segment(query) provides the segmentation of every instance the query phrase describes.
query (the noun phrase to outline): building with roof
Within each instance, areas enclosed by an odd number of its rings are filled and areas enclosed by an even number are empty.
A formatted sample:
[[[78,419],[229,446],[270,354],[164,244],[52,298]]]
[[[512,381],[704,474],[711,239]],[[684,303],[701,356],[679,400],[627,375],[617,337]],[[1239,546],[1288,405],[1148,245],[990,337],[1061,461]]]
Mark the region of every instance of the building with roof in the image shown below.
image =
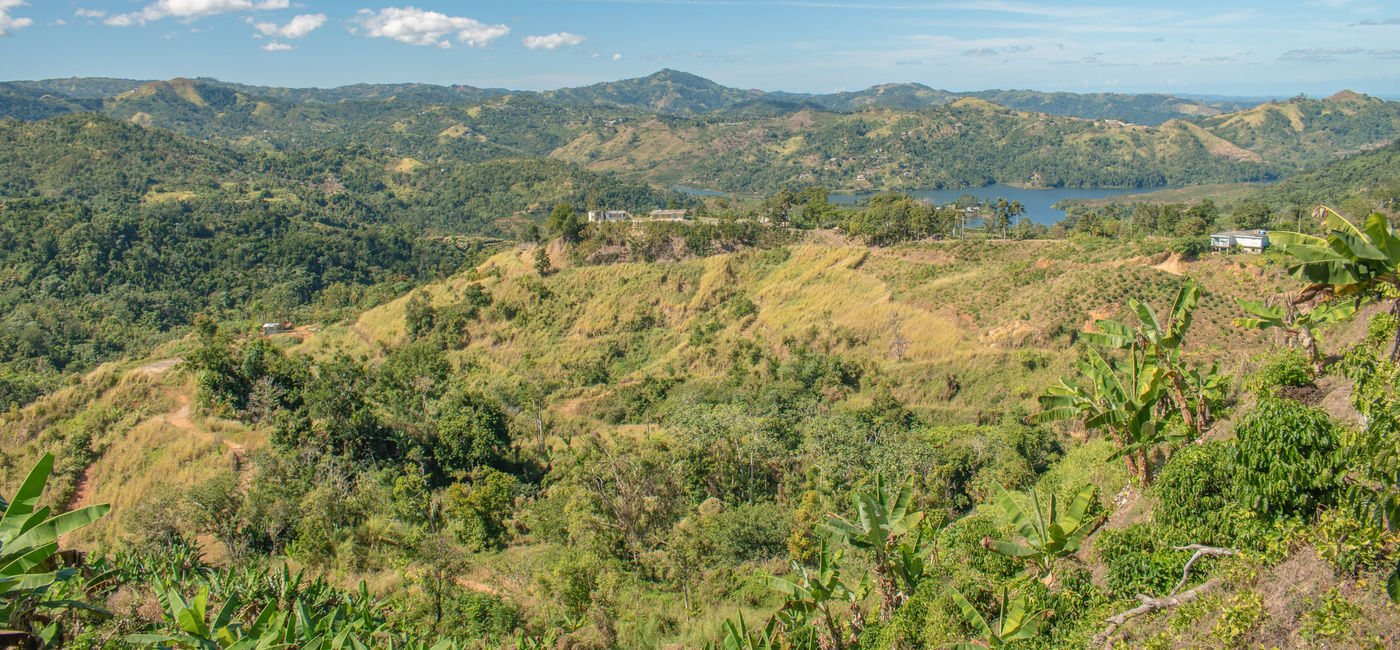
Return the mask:
[[[1264,230],[1234,230],[1210,234],[1210,243],[1212,252],[1227,252],[1237,247],[1244,252],[1255,253],[1260,253],[1269,246],[1268,233]]]

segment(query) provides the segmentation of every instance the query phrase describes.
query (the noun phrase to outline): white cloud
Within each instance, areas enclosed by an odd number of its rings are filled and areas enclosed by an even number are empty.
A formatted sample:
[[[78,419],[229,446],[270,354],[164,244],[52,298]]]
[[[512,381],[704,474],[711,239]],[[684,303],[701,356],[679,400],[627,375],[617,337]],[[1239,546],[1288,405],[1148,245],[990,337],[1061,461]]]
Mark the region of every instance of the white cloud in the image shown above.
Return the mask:
[[[622,59],[623,58],[621,54],[619,53],[614,53],[612,57],[613,62],[614,61],[618,61]]]
[[[74,12],[75,17],[90,18],[102,18],[106,16],[107,12],[104,10],[99,10],[80,8]]]
[[[256,23],[254,27],[262,34],[268,36],[278,36],[293,39],[303,37],[322,26],[326,21],[326,14],[307,14],[296,16],[286,24],[281,26],[271,22]]]
[[[144,25],[148,22],[170,17],[191,20],[210,15],[233,12],[284,9],[290,7],[290,0],[159,0],[139,11],[113,15],[103,20],[107,25],[118,26]]]
[[[33,24],[33,19],[25,17],[13,17],[9,15],[9,10],[21,6],[28,5],[21,0],[0,0],[0,36],[7,36],[11,30],[27,27]]]
[[[561,47],[581,44],[585,40],[583,36],[566,32],[559,32],[552,34],[536,36],[536,35],[525,36],[522,41],[526,48],[533,50],[552,50]]]
[[[291,45],[278,42],[274,40],[262,45],[260,49],[271,52],[280,51],[285,51],[295,49],[295,47]]]
[[[362,8],[354,21],[364,29],[364,35],[368,37],[387,37],[407,44],[424,46],[433,45],[443,48],[449,48],[453,45],[447,36],[455,32],[455,39],[458,43],[473,47],[482,47],[509,33],[510,29],[504,25],[488,25],[468,17],[449,16],[435,11],[427,11],[409,6],[405,7],[390,7],[375,11]]]

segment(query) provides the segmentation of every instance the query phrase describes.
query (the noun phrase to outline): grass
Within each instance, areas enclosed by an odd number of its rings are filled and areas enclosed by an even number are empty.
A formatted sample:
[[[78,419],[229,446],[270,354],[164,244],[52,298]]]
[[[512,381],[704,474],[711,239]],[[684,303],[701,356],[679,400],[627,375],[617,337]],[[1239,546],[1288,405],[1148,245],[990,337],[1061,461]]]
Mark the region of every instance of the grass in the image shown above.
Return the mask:
[[[533,250],[509,250],[496,255],[473,270],[423,288],[438,308],[456,303],[470,283],[480,283],[495,301],[470,328],[471,343],[451,354],[466,381],[486,385],[505,382],[556,382],[572,388],[555,395],[555,415],[572,428],[610,433],[611,426],[592,417],[592,405],[619,384],[649,376],[681,375],[703,381],[718,380],[730,370],[729,352],[750,344],[780,358],[799,342],[852,359],[866,369],[866,387],[844,398],[854,405],[869,401],[863,389],[885,385],[917,412],[935,422],[967,422],[1009,411],[1032,412],[1039,390],[1073,368],[1073,340],[1097,318],[1129,319],[1126,301],[1133,297],[1162,309],[1169,303],[1183,279],[1155,268],[1160,247],[1095,240],[1017,242],[950,242],[872,249],[856,246],[797,245],[768,251],[747,251],[670,264],[627,263],[601,266],[565,266],[542,279],[533,268]],[[1182,267],[1205,288],[1194,331],[1194,348],[1226,360],[1260,338],[1232,327],[1236,298],[1267,296],[1284,281],[1272,268],[1213,257]],[[337,350],[372,359],[405,342],[404,313],[407,295],[361,314],[353,323],[328,326],[297,348],[317,356]],[[576,378],[580,368],[602,365],[606,383],[579,387]],[[1026,366],[1017,353],[1036,350],[1044,361]],[[753,302],[757,313],[736,316],[742,302]]]

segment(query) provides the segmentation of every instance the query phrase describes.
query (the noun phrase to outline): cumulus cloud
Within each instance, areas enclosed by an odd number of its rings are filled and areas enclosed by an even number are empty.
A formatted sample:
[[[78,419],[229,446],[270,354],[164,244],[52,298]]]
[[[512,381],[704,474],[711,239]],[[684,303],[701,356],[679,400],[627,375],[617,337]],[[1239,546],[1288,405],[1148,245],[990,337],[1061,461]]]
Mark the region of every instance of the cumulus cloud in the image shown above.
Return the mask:
[[[326,14],[306,14],[295,16],[286,24],[281,26],[271,22],[260,22],[254,24],[254,28],[263,35],[293,39],[303,37],[322,26],[326,21]]]
[[[100,10],[80,8],[73,13],[76,17],[100,19],[106,16],[107,12],[104,10]]]
[[[620,61],[623,57],[623,55],[619,53],[614,53],[612,56],[612,60],[615,61]]]
[[[118,26],[144,25],[148,22],[168,18],[175,18],[191,20],[210,15],[233,12],[284,9],[290,6],[290,0],[159,0],[139,11],[113,15],[103,20],[107,25]]]
[[[433,45],[444,49],[452,47],[452,41],[445,37],[455,33],[456,42],[472,47],[482,47],[509,33],[510,29],[504,25],[488,25],[468,17],[449,16],[440,12],[428,11],[409,6],[405,7],[390,7],[377,11],[362,8],[354,20],[364,31],[364,36],[390,38],[407,44],[425,46]]]
[[[977,49],[968,50],[963,53],[964,56],[976,56],[980,57],[991,56],[995,56],[999,53],[995,50],[990,48],[975,48]]]
[[[1372,26],[1395,25],[1400,25],[1400,17],[1391,17],[1393,18],[1379,19],[1367,19],[1351,25],[1352,26]]]
[[[526,36],[521,40],[525,47],[531,50],[552,50],[560,47],[578,45],[585,40],[583,36],[566,32],[560,32],[546,35],[532,35]]]
[[[262,45],[260,49],[271,52],[280,51],[285,51],[295,49],[295,47],[291,45],[278,42],[274,40]]]
[[[27,27],[33,24],[33,19],[25,17],[14,17],[9,14],[10,10],[17,7],[26,5],[27,3],[20,0],[0,0],[0,36],[6,36],[13,30]]]

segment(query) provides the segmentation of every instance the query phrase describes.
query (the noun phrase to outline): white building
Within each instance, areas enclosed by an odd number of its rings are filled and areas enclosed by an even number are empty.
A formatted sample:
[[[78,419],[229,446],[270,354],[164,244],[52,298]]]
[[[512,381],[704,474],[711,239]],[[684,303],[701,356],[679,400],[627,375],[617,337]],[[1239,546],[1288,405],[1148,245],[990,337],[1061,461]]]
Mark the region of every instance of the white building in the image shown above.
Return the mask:
[[[1248,231],[1237,230],[1215,233],[1210,236],[1212,251],[1225,252],[1237,247],[1245,252],[1260,253],[1269,246],[1267,231],[1263,230]]]
[[[590,210],[588,213],[588,221],[591,223],[596,223],[616,221],[625,221],[631,219],[631,215],[625,211],[617,210]]]

